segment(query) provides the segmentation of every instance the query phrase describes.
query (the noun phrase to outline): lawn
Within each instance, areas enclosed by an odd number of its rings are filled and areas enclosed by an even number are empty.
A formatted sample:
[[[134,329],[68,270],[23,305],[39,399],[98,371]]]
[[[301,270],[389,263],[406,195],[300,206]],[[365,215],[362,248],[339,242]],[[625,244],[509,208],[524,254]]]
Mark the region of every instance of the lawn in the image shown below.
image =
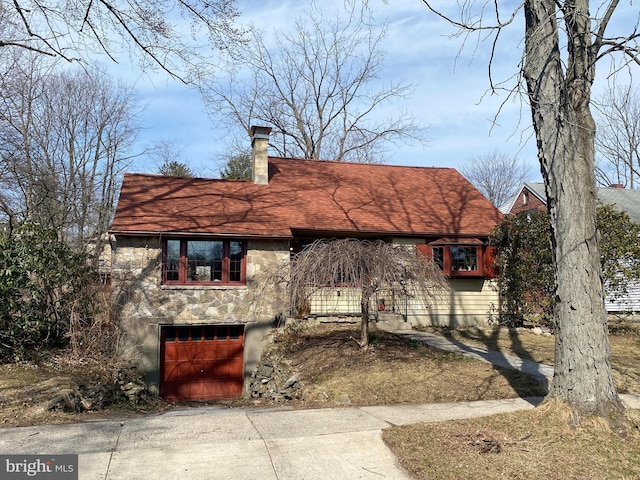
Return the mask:
[[[544,404],[532,410],[477,419],[395,427],[385,430],[382,436],[406,470],[416,479],[467,479],[471,478],[510,479],[640,479],[640,411],[629,411],[626,437],[620,437],[596,420],[588,420],[573,428],[569,413],[562,405]],[[267,351],[269,361],[286,370],[283,378],[295,373],[304,385],[301,396],[287,403],[295,408],[307,408],[465,401],[543,395],[543,390],[533,378],[515,371],[498,369],[489,364],[439,350],[387,332],[372,329],[371,346],[366,352],[361,350],[354,339],[359,338],[359,326],[348,324],[296,328],[278,331]],[[145,405],[116,404],[97,412],[71,413],[46,411],[46,406],[52,395],[67,385],[85,382],[87,373],[80,368],[60,367],[65,363],[49,361],[38,364],[0,364],[0,424],[5,427],[34,424],[85,421],[104,416],[136,415],[176,407],[160,401]],[[533,334],[528,330],[432,330],[438,334],[552,364],[553,356],[553,337]],[[640,393],[640,354],[640,330],[634,325],[611,325],[611,340],[616,381],[621,392]],[[272,406],[274,401],[246,397],[221,403],[230,406]]]
[[[532,329],[509,329],[505,328],[493,329],[437,329],[431,328],[426,330],[459,341],[480,346],[550,365],[554,364],[554,337],[550,335],[540,335],[532,333]],[[619,393],[627,393],[640,394],[640,328],[640,322],[611,322],[609,326],[612,355],[612,365],[614,376]]]
[[[597,419],[584,421],[578,428],[574,427],[570,414],[564,406],[556,404],[544,404],[533,410],[469,420],[395,427],[384,431],[383,437],[400,462],[415,479],[458,479],[479,478],[502,479],[603,479],[640,479],[640,411],[626,411],[629,422],[626,436],[621,437]],[[555,340],[553,336],[535,334],[526,329],[484,329],[428,329],[433,333],[468,343],[553,365]],[[615,322],[609,326],[614,376],[619,392],[640,394],[640,324]]]
[[[383,431],[383,438],[407,471],[417,480],[517,479],[522,480],[583,480],[640,479],[640,435],[637,427],[640,423],[639,411],[629,412],[630,422],[634,423],[625,437],[618,436],[597,420],[586,420],[578,429],[570,426],[568,411],[563,405],[544,404],[536,409],[475,419],[395,427]]]

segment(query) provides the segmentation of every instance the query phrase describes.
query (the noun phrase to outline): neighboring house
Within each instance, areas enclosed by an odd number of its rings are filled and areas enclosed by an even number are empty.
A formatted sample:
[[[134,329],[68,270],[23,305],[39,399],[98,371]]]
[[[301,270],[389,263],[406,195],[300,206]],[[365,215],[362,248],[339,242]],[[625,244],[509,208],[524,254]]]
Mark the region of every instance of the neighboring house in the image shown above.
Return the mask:
[[[614,205],[619,211],[626,212],[632,222],[640,223],[640,190],[625,189],[622,185],[615,184],[605,188],[597,188],[597,199],[605,205]],[[534,210],[541,210],[546,211],[546,195],[543,183],[527,182],[522,187],[519,192],[505,208],[505,213],[519,213]],[[627,295],[617,298],[607,295],[605,297],[605,306],[608,313],[631,312],[640,312],[640,285],[632,284],[627,287]]]
[[[498,293],[485,262],[488,256],[487,237],[502,215],[456,170],[449,168],[426,168],[278,158],[267,156],[270,127],[252,128],[253,181],[169,177],[143,174],[125,174],[112,228],[112,281],[128,343],[135,348],[151,389],[168,399],[209,399],[240,396],[244,381],[257,365],[266,334],[287,314],[276,305],[258,314],[249,308],[254,299],[256,275],[276,262],[285,262],[305,245],[319,238],[341,238],[380,239],[431,253],[449,277],[450,291],[437,305],[420,305],[409,299],[387,299],[408,323],[431,325],[485,325],[498,308]],[[360,305],[353,305],[348,285],[311,300],[308,316],[359,315]]]

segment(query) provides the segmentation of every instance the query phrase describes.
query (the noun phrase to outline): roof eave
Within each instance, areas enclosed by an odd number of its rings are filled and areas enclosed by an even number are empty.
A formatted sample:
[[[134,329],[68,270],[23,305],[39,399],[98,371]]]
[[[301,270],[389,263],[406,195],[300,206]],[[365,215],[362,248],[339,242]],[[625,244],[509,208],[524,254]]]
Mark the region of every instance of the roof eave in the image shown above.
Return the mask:
[[[291,235],[280,235],[233,233],[205,232],[179,231],[131,230],[109,230],[109,235],[139,237],[196,237],[219,238],[231,238],[254,239],[288,240],[294,237]]]
[[[490,232],[484,232],[456,233],[449,231],[418,231],[412,232],[392,230],[346,230],[324,229],[304,227],[290,227],[294,236],[309,235],[336,236],[356,237],[360,236],[381,237],[440,237],[445,236],[461,238],[486,237],[490,235]]]

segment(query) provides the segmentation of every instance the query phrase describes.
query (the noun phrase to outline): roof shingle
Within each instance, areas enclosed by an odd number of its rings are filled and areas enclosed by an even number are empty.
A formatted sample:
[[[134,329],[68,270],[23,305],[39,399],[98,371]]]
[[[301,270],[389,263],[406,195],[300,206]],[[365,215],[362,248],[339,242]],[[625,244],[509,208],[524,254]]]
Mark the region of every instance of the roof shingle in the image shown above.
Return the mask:
[[[182,233],[290,238],[296,232],[333,232],[345,235],[393,235],[398,236],[449,235],[472,236],[487,235],[502,215],[456,169],[446,168],[405,167],[385,165],[318,161],[269,157],[269,185],[256,185],[250,181],[168,177],[144,174],[126,174],[111,231],[118,234],[153,234]]]

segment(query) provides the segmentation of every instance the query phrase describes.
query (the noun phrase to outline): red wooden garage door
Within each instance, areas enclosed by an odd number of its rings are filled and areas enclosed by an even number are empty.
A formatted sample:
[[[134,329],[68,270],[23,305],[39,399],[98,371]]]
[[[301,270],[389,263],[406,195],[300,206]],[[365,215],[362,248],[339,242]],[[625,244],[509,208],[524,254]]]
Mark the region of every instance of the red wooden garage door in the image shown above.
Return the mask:
[[[174,401],[223,399],[237,397],[242,394],[243,382],[243,345],[244,327],[240,325],[207,325],[205,326],[173,326],[163,327],[161,333],[161,378],[160,393],[165,400]]]

